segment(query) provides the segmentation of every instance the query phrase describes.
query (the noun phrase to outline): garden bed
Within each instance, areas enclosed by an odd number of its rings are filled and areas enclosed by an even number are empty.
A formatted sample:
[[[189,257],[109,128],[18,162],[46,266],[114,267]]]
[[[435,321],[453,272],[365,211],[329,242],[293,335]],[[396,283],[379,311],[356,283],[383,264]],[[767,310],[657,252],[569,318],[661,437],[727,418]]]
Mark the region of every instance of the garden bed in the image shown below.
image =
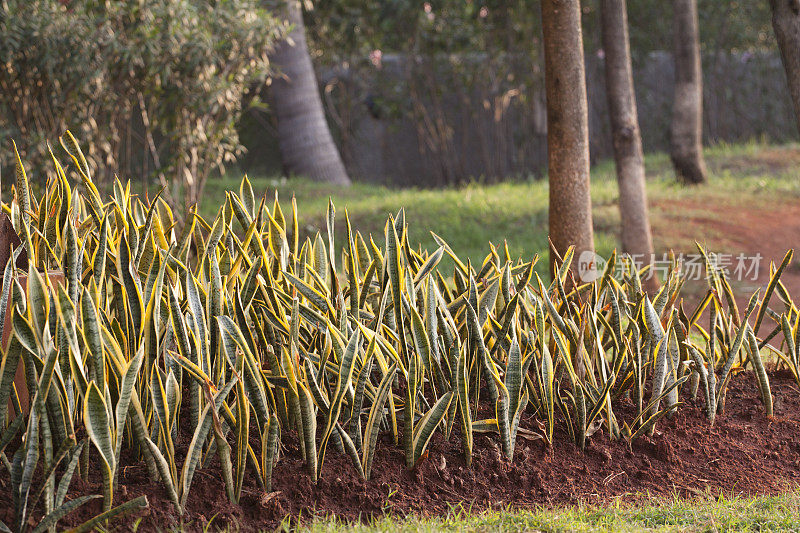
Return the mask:
[[[211,521],[215,527],[231,526],[251,530],[276,527],[287,515],[304,518],[331,514],[350,520],[363,520],[386,513],[439,515],[460,504],[475,511],[490,508],[597,504],[677,496],[689,498],[707,493],[731,495],[774,494],[795,488],[800,481],[800,394],[790,374],[782,372],[769,374],[776,405],[773,420],[765,418],[752,372],[742,372],[730,384],[725,414],[711,427],[704,415],[700,396],[695,405],[685,392],[682,406],[672,418],[662,420],[654,437],[641,437],[630,445],[624,441],[610,441],[603,429],[591,436],[583,453],[559,430],[550,448],[542,440],[530,441],[521,437],[513,463],[504,458],[494,438],[476,435],[472,467],[466,469],[458,437],[445,442],[439,432],[432,440],[427,458],[412,472],[403,467],[403,451],[385,434],[379,440],[371,481],[362,481],[346,457],[333,452],[327,459],[318,482],[312,483],[291,437],[273,473],[273,493],[261,491],[253,476],[246,478],[240,505],[229,503],[216,459],[196,475],[182,523],[194,530]],[[124,461],[120,469],[120,488],[115,500],[120,502],[145,494],[150,508],[123,520],[130,524],[141,518],[140,531],[181,523],[159,480],[149,480],[144,463]],[[103,492],[97,469],[91,469],[88,484],[75,476],[70,497]],[[80,523],[100,513],[102,501],[96,499],[61,521],[61,527]],[[7,482],[0,478],[0,501],[11,501]],[[536,420],[528,414],[521,426],[535,430]],[[1,507],[0,519],[11,521],[11,508]],[[179,449],[184,454],[190,436],[182,434]],[[617,413],[621,420],[628,418],[623,401]]]
[[[41,229],[35,232],[18,216],[14,228],[33,255],[27,271],[6,265],[2,298],[10,299],[13,328],[0,370],[0,449],[8,475],[0,478],[2,528],[36,532],[78,524],[86,532],[111,519],[145,528],[224,526],[247,530],[273,527],[285,518],[324,514],[356,520],[389,513],[443,514],[454,506],[474,509],[589,504],[677,494],[778,492],[800,479],[797,435],[800,403],[800,311],[779,277],[793,266],[791,251],[771,273],[766,287],[739,306],[735,290],[701,247],[708,287],[695,308],[681,291],[686,278],[675,262],[657,294],[645,295],[633,264],[618,257],[593,283],[577,284],[571,247],[549,287],[535,274],[535,261],[515,260],[510,249],[493,247],[482,263],[462,262],[440,238],[434,252],[414,251],[404,210],[389,218],[382,238],[354,232],[346,215],[347,237],[336,243],[334,204],[327,205],[325,233],[303,240],[294,203],[287,218],[276,199],[270,210],[245,178],[227,197],[213,222],[198,218],[176,234],[172,210],[158,198],[146,204],[116,186],[114,200],[105,204],[81,165],[85,196],[70,204],[66,176],[50,183],[43,201],[31,204],[22,163],[17,163],[18,205]],[[38,271],[65,271],[65,286],[46,283]],[[24,368],[25,382],[13,385],[18,368]],[[32,400],[29,411],[21,404],[26,390]]]

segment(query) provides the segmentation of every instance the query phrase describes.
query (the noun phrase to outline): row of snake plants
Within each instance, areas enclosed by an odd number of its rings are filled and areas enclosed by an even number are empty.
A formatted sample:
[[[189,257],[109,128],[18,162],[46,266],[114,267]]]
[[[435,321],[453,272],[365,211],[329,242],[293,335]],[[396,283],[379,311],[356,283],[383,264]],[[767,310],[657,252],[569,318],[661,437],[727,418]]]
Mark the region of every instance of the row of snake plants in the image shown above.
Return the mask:
[[[0,321],[11,329],[2,350],[0,377],[0,458],[11,481],[15,522],[0,529],[52,531],[63,516],[93,498],[102,498],[104,512],[82,527],[86,531],[114,516],[147,505],[145,497],[119,503],[116,487],[125,456],[143,458],[152,477],[160,479],[178,514],[183,514],[195,472],[217,458],[228,499],[237,503],[246,477],[268,490],[283,443],[295,438],[311,479],[324,475],[326,456],[344,453],[360,477],[370,479],[379,434],[386,433],[404,451],[406,468],[414,469],[434,437],[461,443],[465,464],[470,466],[475,432],[492,434],[511,462],[519,434],[552,443],[557,425],[576,445],[576,454],[600,426],[613,439],[632,440],[650,432],[689,395],[703,402],[710,425],[724,410],[727,386],[734,375],[749,366],[755,371],[766,417],[772,415],[772,395],[763,357],[767,354],[798,377],[800,313],[779,279],[792,254],[772,270],[769,285],[740,310],[728,279],[707,259],[708,292],[695,309],[684,309],[680,295],[684,280],[676,263],[657,294],[645,294],[635,266],[624,257],[612,257],[599,280],[581,285],[571,275],[572,251],[566,253],[552,281],[542,280],[535,270],[537,258],[516,259],[503,247],[490,246],[482,265],[465,264],[440,237],[436,251],[417,250],[408,240],[404,210],[388,218],[383,235],[367,236],[353,230],[345,210],[346,239],[334,242],[335,208],[329,204],[324,232],[301,237],[295,201],[286,214],[278,201],[257,196],[246,177],[237,191],[230,191],[212,221],[191,212],[179,218],[159,196],[143,200],[118,180],[107,199],[98,192],[77,142],[68,133],[61,145],[70,157],[68,167],[53,156],[54,171],[39,199],[31,191],[22,162],[18,160],[13,200],[2,206],[20,240],[5,268],[0,299]],[[69,499],[71,479],[87,474],[90,463],[102,473],[102,494]]]

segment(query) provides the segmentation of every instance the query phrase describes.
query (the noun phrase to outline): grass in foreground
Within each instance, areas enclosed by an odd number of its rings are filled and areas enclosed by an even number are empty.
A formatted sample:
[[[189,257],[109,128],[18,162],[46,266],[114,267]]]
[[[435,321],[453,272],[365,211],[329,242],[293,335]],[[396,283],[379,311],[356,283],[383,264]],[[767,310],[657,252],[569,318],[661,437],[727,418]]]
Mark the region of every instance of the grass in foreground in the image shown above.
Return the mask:
[[[488,252],[488,242],[500,246],[507,240],[512,256],[530,258],[536,253],[545,258],[547,253],[548,189],[547,180],[514,181],[495,184],[473,184],[453,189],[395,189],[360,182],[347,189],[319,184],[300,179],[284,180],[250,175],[256,194],[278,191],[285,214],[289,212],[292,194],[296,196],[303,230],[310,235],[324,230],[324,218],[328,197],[332,198],[337,208],[337,236],[339,244],[344,233],[344,211],[346,207],[354,228],[382,239],[385,218],[404,206],[410,226],[409,241],[430,250],[437,248],[429,231],[434,231],[448,241],[456,253],[480,265]],[[693,239],[701,239],[712,250],[732,252],[723,237],[709,228],[708,222],[742,210],[782,204],[800,197],[800,145],[773,146],[754,142],[742,145],[716,145],[705,150],[709,171],[709,182],[703,186],[685,187],[677,183],[667,155],[659,153],[646,156],[650,210],[657,253],[669,250],[694,251]],[[596,250],[606,257],[618,244],[618,192],[613,161],[604,161],[592,168],[592,192]],[[237,189],[242,174],[232,171],[225,179],[208,181],[200,213],[212,220],[219,201],[227,189]],[[675,202],[681,206],[681,227],[676,229]],[[546,269],[546,260],[539,266]]]
[[[300,531],[312,533],[330,533],[342,531],[369,532],[506,531],[726,531],[783,531],[800,529],[800,493],[792,491],[779,496],[736,497],[729,498],[706,495],[695,500],[676,499],[638,506],[621,504],[598,507],[541,508],[530,510],[503,510],[472,513],[465,507],[454,508],[447,516],[430,518],[414,516],[403,518],[388,516],[366,524],[351,524],[331,518],[321,518],[301,527]]]

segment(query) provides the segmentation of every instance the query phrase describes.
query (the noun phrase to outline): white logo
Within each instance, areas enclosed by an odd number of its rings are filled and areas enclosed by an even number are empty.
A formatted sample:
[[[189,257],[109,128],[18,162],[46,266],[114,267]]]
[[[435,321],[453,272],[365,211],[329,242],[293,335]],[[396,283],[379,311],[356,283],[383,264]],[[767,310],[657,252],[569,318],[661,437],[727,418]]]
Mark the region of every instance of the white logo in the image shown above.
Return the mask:
[[[580,255],[578,259],[578,272],[581,282],[587,283],[595,281],[601,277],[606,265],[606,260],[594,252],[589,250],[584,250]]]

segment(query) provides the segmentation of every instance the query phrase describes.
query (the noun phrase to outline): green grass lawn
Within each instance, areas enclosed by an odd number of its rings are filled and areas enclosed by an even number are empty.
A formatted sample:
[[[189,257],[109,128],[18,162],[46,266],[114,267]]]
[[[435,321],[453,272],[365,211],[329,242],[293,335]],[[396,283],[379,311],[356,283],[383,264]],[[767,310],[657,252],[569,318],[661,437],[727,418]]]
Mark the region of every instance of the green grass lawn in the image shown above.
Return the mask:
[[[731,498],[704,496],[692,501],[677,499],[642,505],[615,504],[599,507],[541,508],[530,510],[503,510],[474,513],[466,508],[456,508],[444,517],[427,517],[411,516],[403,518],[389,516],[364,524],[347,523],[331,518],[317,519],[300,527],[300,531],[315,533],[349,531],[362,532],[426,532],[449,531],[472,532],[497,531],[616,531],[800,531],[800,495],[795,491],[778,496],[741,497]]]
[[[300,216],[300,223],[307,235],[324,229],[324,218],[328,197],[332,198],[337,210],[337,231],[340,244],[346,208],[354,228],[365,234],[373,234],[376,241],[383,239],[383,229],[386,217],[404,206],[408,223],[410,241],[430,249],[437,248],[429,231],[434,231],[448,242],[457,254],[480,264],[488,252],[488,242],[500,245],[506,240],[513,257],[531,258],[536,253],[545,258],[547,250],[548,204],[547,180],[516,181],[496,184],[473,184],[453,189],[397,189],[361,183],[345,188],[322,185],[300,179],[283,180],[259,176],[249,176],[257,194],[277,190],[285,213],[289,214],[291,195],[296,195]],[[676,182],[666,154],[653,154],[646,157],[649,202],[657,252],[672,249],[691,251],[693,238],[704,240],[713,250],[716,236],[713,232],[698,230],[696,237],[686,238],[686,231],[675,234],[674,227],[675,205],[686,204],[686,212],[695,214],[711,203],[733,215],[738,210],[800,198],[800,147],[796,145],[771,146],[754,142],[742,145],[717,145],[707,148],[705,153],[709,169],[709,183],[696,187],[684,187]],[[619,214],[617,204],[618,193],[613,162],[604,161],[592,168],[592,194],[596,250],[605,257],[618,245]],[[237,189],[242,174],[231,172],[223,179],[209,179],[200,209],[204,217],[213,218],[226,189]],[[720,216],[718,209],[708,217]]]

